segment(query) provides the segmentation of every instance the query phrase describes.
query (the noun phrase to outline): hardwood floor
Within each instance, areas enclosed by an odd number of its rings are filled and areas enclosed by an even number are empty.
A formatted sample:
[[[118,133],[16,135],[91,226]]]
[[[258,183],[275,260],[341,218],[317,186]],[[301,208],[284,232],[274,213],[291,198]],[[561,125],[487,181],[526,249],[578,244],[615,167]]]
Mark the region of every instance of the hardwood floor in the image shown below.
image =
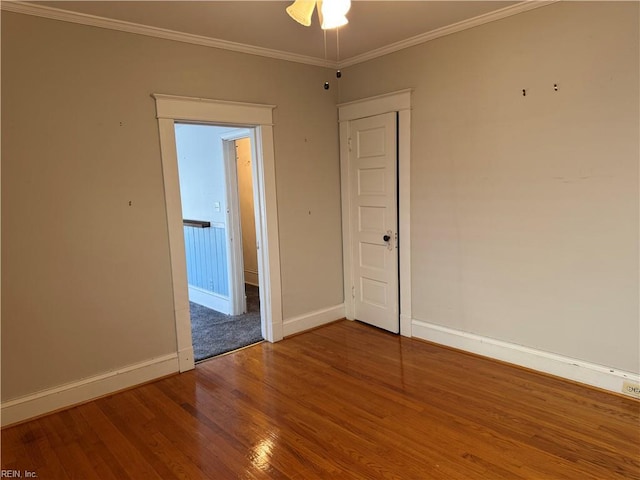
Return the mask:
[[[2,431],[2,469],[34,471],[40,479],[381,479],[599,479],[640,479],[640,402],[415,340],[395,336],[355,322],[342,321],[274,344],[264,343],[202,363],[195,370],[105,398]]]

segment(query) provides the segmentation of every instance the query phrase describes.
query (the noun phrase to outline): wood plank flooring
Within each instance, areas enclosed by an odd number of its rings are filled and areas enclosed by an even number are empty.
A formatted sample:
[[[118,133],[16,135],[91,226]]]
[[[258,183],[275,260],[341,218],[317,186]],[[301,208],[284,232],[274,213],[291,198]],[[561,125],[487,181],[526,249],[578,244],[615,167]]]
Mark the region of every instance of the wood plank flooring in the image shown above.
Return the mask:
[[[36,472],[39,479],[216,479],[536,479],[640,479],[640,402],[412,339],[395,336],[355,322],[342,321],[272,344],[264,343],[202,363],[194,370],[1,431],[2,469]]]

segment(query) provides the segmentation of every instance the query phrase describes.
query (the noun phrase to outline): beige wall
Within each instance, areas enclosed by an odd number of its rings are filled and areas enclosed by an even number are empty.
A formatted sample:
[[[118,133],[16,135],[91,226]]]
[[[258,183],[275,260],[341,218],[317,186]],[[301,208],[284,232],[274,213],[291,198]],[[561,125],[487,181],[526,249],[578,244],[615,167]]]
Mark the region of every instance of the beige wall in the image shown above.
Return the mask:
[[[562,2],[439,39],[343,70],[340,102],[413,87],[411,145],[412,314],[415,319],[633,372],[639,372],[638,255],[639,70],[638,2]]]
[[[255,285],[259,285],[256,240],[256,233],[254,209],[254,200],[252,166],[251,143],[249,138],[236,140],[237,163],[238,193],[240,208],[241,226],[243,250],[243,260],[245,276],[245,282]]]
[[[176,351],[167,232],[153,92],[274,104],[276,171],[284,315],[288,318],[342,302],[342,284],[339,177],[335,90],[322,90],[327,74],[320,68],[4,12],[2,18],[2,397],[4,401]],[[443,38],[343,70],[340,102],[410,87],[414,88],[412,119],[412,249],[413,315],[416,319],[638,373],[638,160],[639,154],[638,3],[562,2]]]
[[[2,12],[2,401],[82,379],[176,351],[167,229],[155,104],[151,96],[153,92],[277,105],[274,117],[284,319],[342,302],[342,280],[339,171],[335,91],[321,88],[328,75],[320,68],[23,15]]]

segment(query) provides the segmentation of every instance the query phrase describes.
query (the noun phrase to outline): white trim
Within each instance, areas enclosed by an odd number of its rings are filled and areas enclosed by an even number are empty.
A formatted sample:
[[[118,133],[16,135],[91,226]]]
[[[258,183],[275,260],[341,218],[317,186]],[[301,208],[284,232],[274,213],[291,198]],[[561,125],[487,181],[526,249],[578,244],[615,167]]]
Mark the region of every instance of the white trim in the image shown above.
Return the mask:
[[[275,157],[273,126],[263,125],[254,130],[255,139],[252,143],[252,156],[255,160],[253,164],[254,197],[255,219],[257,227],[256,238],[258,256],[258,270],[261,281],[259,292],[261,309],[267,316],[262,323],[262,335],[268,342],[276,342],[283,338],[283,324],[280,260],[280,249],[278,223],[278,214],[276,192]]]
[[[105,395],[129,388],[178,372],[178,357],[175,353],[131,365],[123,368],[68,384],[52,388],[33,394],[1,403],[1,423],[3,427],[98,398]]]
[[[331,68],[338,68],[337,62],[320,58],[256,46],[198,35],[180,32],[168,29],[143,25],[135,23],[76,12],[40,5],[26,3],[18,1],[1,1],[0,6],[2,10],[56,20],[141,35],[168,40],[243,53],[316,66]]]
[[[241,238],[241,219],[238,192],[238,185],[235,140],[241,138],[250,138],[251,143],[255,141],[249,129],[238,129],[220,136],[223,143],[225,179],[227,206],[227,220],[229,227],[226,234],[228,258],[228,282],[231,299],[230,314],[238,315],[246,312],[246,303],[244,271],[244,262]]]
[[[517,365],[553,375],[566,379],[611,391],[617,393],[623,393],[623,381],[628,380],[639,383],[640,375],[595,364],[572,358],[478,335],[445,327],[413,319],[412,333],[414,337]]]
[[[168,230],[170,261],[172,276],[174,315],[176,322],[177,350],[181,352],[193,347],[192,344],[186,263],[181,201],[174,125],[174,121],[167,118],[158,119],[166,209]],[[183,372],[195,368],[194,357],[180,356],[180,371]]]
[[[188,290],[189,300],[193,302],[227,315],[232,315],[230,298],[196,287],[192,285],[188,285]]]
[[[6,11],[113,30],[186,43],[272,58],[328,68],[343,68],[368,61],[388,54],[458,32],[555,3],[560,0],[528,0],[491,12],[411,37],[338,62],[321,58],[250,45],[144,25],[40,5],[16,1],[0,1],[0,8]]]
[[[399,209],[398,213],[399,249],[400,300],[400,335],[412,337],[411,321],[412,311],[411,288],[411,216],[410,193],[410,170],[411,154],[410,150],[411,140],[410,136],[411,130],[411,114],[410,105],[405,109],[399,109],[398,114],[398,197]],[[410,103],[410,91],[403,100]]]
[[[354,285],[352,270],[352,256],[351,251],[352,239],[350,222],[351,218],[350,192],[348,179],[349,177],[349,170],[348,166],[349,150],[348,142],[349,134],[349,126],[348,122],[340,122],[339,127],[339,142],[341,190],[342,237],[343,265],[343,281],[344,295],[345,317],[350,320],[355,320],[355,310],[353,285]]]
[[[277,107],[274,105],[249,103],[172,95],[153,93],[152,97],[156,100],[156,117],[175,120],[211,122],[212,112],[215,111],[214,117],[224,119],[224,123],[220,119],[217,123],[248,125],[272,125],[272,110]],[[228,133],[231,138],[236,132],[232,131]]]
[[[401,50],[424,43],[452,34],[522,13],[558,2],[559,0],[528,0],[494,11],[468,19],[405,39],[349,58],[344,60],[339,63],[338,68],[344,68],[368,61]]]
[[[251,137],[250,136],[250,130],[246,128],[237,128],[237,129],[226,132],[219,136],[223,140],[229,141],[233,141]],[[246,106],[251,104],[238,104],[238,102],[224,102],[225,104],[232,105],[238,105],[241,107]],[[258,105],[252,104],[258,107],[259,108],[263,106],[259,104]],[[275,108],[275,106],[270,106],[271,108]],[[218,103],[223,103],[222,101]]]
[[[349,121],[370,116],[391,112],[398,112],[398,200],[400,208],[398,222],[399,243],[400,295],[400,335],[412,337],[411,310],[411,284],[410,209],[411,117],[411,88],[399,91],[339,104],[339,119],[341,182],[343,246],[343,260],[345,315],[347,319],[354,319],[354,304],[352,294],[351,249],[348,160],[348,151]]]
[[[272,118],[273,105],[262,105],[158,94],[153,94],[156,104],[159,128],[169,241],[169,250],[171,259],[177,343],[177,352],[188,352],[192,345],[183,228],[175,142],[174,122],[178,120],[207,122],[213,124],[230,124],[249,129],[255,140],[253,144],[258,191],[255,196],[255,202],[260,210],[260,218],[264,219],[257,230],[259,274],[262,280],[260,294],[263,337],[271,343],[282,339],[282,312],[279,244]],[[181,372],[195,367],[193,356],[186,354],[179,356]]]
[[[339,110],[339,122],[344,122],[357,119],[396,111],[410,110],[411,106],[411,97],[412,89],[405,89],[397,91],[366,98],[343,103],[337,105]]]
[[[288,319],[284,320],[283,325],[283,330],[284,336],[288,336],[321,326],[334,321],[345,318],[345,304],[340,304],[332,307],[321,309]]]

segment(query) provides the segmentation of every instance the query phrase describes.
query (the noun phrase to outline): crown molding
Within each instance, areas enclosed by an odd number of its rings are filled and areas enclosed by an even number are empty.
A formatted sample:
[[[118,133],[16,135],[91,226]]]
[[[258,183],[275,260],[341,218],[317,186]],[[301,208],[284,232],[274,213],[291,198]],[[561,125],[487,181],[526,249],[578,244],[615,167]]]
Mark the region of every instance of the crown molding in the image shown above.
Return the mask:
[[[555,3],[561,0],[529,0],[428,32],[343,60],[339,62],[303,55],[186,33],[124,21],[112,19],[14,0],[0,1],[1,10],[112,30],[130,33],[231,51],[329,68],[343,68],[361,63],[407,48],[414,46],[448,35]]]
[[[40,5],[23,2],[18,0],[14,1],[0,1],[1,10],[67,22],[130,33],[214,48],[223,49],[237,52],[317,66],[331,68],[337,68],[337,62],[314,57],[255,46],[208,37],[180,32],[162,28],[143,25],[127,21],[117,20]]]
[[[558,2],[559,0],[529,0],[516,4],[485,14],[465,20],[399,41],[341,61],[337,68],[343,68],[361,63],[407,48],[431,41],[441,37],[522,13]]]

